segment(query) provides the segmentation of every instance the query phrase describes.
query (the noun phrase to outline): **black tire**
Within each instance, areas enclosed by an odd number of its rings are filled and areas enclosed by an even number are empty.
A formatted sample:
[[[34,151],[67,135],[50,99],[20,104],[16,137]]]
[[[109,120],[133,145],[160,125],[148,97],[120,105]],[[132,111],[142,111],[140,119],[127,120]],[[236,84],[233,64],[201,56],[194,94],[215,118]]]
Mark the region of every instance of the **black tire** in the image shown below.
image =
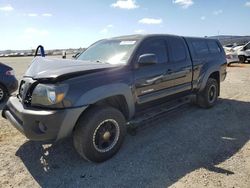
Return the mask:
[[[96,162],[102,162],[107,160],[117,153],[121,146],[125,137],[126,133],[126,121],[122,113],[118,110],[114,108],[110,107],[100,107],[96,106],[98,107],[94,107],[82,115],[79,119],[73,134],[73,140],[74,146],[77,152],[84,158],[89,161]],[[106,133],[107,138],[104,137]],[[111,139],[112,143],[109,143]],[[108,140],[103,140],[108,138]]]
[[[231,63],[228,63],[227,66],[230,67],[231,65]]]
[[[6,88],[6,87],[1,84],[0,85],[0,103],[4,102],[7,98],[8,94],[8,92]]]
[[[209,108],[213,107],[216,103],[218,99],[219,88],[217,80],[212,78],[209,78],[207,82],[206,86],[203,91],[198,94],[197,97],[197,103],[200,107],[205,108]]]
[[[241,55],[239,56],[238,56],[240,64],[241,63],[245,63],[246,61],[246,57],[242,55]]]

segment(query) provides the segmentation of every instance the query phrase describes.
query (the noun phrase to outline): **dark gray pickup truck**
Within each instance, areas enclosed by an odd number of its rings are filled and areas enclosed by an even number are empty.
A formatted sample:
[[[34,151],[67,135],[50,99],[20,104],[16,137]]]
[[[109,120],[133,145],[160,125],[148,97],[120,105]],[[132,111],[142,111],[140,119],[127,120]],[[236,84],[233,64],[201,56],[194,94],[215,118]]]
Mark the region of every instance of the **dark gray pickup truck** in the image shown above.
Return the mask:
[[[120,148],[126,134],[127,128],[171,109],[186,101],[189,96],[196,96],[194,102],[205,109],[214,106],[220,93],[220,82],[226,78],[226,58],[222,47],[217,40],[167,35],[133,35],[102,40],[95,43],[82,53],[74,60],[52,59],[41,57],[35,58],[21,81],[18,95],[10,97],[2,113],[3,117],[7,118],[14,126],[28,138],[32,140],[39,140],[54,141],[73,135],[73,143],[78,153],[87,160],[97,162],[102,162],[112,157]]]

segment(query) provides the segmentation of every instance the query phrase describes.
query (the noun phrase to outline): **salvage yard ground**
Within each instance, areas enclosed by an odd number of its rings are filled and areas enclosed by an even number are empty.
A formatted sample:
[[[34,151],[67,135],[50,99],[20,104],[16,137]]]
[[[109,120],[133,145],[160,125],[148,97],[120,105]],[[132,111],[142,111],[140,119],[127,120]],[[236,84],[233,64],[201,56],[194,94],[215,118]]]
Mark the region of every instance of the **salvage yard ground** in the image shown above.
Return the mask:
[[[148,123],[150,125],[138,131],[136,136],[128,135],[120,152],[110,160],[101,164],[95,164],[87,162],[81,159],[72,147],[72,139],[70,138],[52,145],[44,143],[29,141],[15,129],[5,120],[0,117],[0,187],[97,187],[213,187],[250,187],[250,65],[236,65],[228,68],[228,75],[226,81],[221,84],[221,95],[217,106],[207,111],[191,105],[167,114],[156,121]],[[0,58],[0,62],[6,63],[14,68],[19,80],[31,61],[30,57],[24,58]],[[4,105],[0,105],[1,110]]]

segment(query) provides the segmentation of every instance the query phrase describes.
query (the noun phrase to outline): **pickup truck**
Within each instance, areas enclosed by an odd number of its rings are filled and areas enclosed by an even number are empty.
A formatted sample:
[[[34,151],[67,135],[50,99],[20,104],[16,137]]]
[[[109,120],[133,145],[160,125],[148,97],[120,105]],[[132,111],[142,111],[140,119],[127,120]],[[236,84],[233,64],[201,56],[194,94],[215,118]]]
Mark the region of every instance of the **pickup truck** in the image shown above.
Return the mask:
[[[220,82],[225,79],[227,63],[224,50],[219,42],[213,39],[154,34],[155,35],[134,35],[117,37],[98,41],[92,45],[75,59],[70,60],[64,59],[53,59],[42,57],[36,57],[25,74],[20,84],[18,96],[11,96],[2,112],[2,116],[7,119],[21,132],[28,138],[32,140],[49,141],[56,141],[72,135],[75,149],[86,160],[94,162],[101,162],[109,159],[120,149],[127,131],[127,127],[157,116],[157,115],[179,106],[186,101],[192,95],[193,101],[203,108],[210,108],[215,105],[220,93]]]

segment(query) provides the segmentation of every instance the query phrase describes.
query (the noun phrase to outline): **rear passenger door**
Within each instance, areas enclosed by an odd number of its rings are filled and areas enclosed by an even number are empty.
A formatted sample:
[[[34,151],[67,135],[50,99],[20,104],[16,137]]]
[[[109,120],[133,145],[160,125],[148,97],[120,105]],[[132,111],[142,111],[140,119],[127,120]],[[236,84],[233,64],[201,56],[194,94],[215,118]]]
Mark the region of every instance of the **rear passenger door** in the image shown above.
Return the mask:
[[[174,93],[178,93],[187,91],[192,89],[192,63],[187,46],[185,40],[181,37],[176,36],[172,36],[167,38],[167,42],[169,50],[169,54],[170,60],[169,60],[167,73],[170,77],[171,74],[171,78],[174,79],[175,83],[174,89]]]

